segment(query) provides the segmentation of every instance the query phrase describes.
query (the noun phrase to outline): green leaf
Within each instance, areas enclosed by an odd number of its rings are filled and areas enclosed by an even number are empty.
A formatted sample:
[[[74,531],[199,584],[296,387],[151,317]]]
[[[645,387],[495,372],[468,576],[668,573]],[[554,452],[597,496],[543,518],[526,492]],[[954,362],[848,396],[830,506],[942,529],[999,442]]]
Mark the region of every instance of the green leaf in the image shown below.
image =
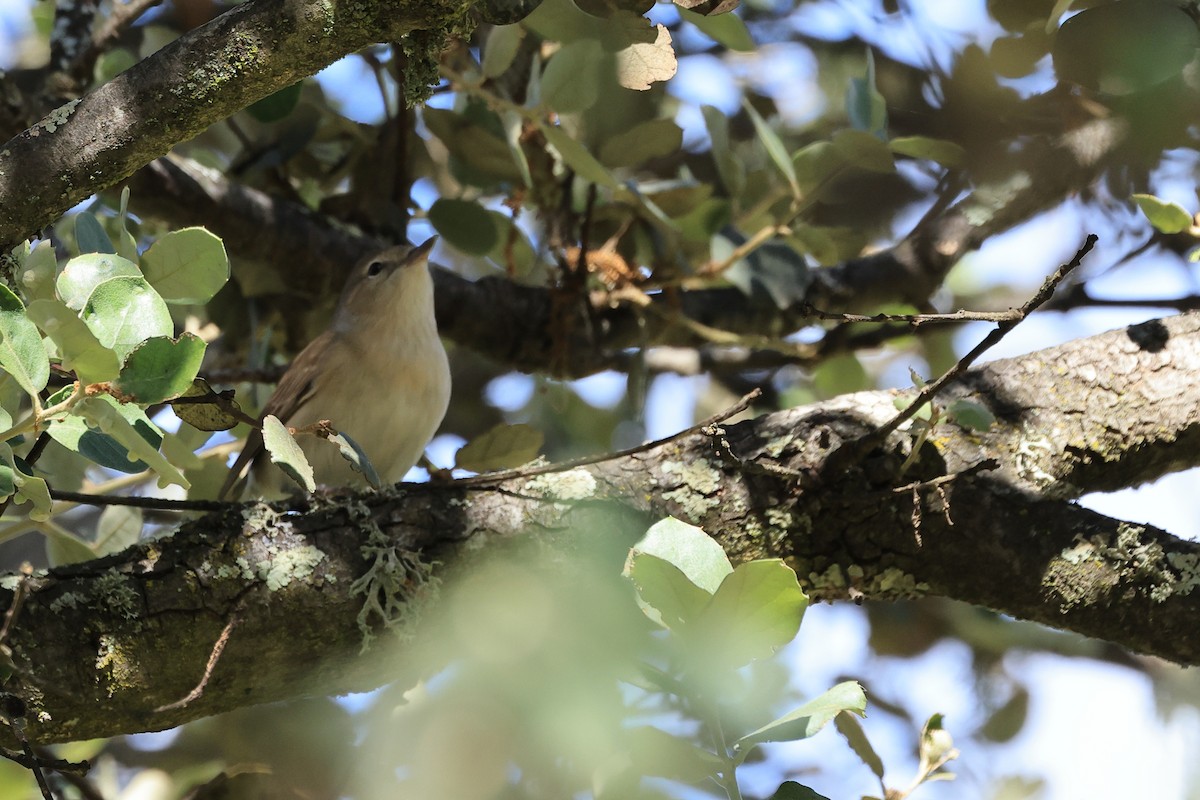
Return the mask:
[[[237,425],[240,420],[214,400],[209,402],[197,403],[173,402],[172,408],[176,416],[197,430],[206,432],[230,430]],[[216,393],[203,378],[196,378],[188,389],[183,392],[180,398],[210,397]],[[233,390],[228,390],[227,402],[240,411],[240,405],[232,398]]]
[[[16,489],[16,471],[13,453],[10,445],[6,442],[0,442],[0,501],[13,495]],[[4,427],[8,428],[11,424],[11,418]]]
[[[1141,193],[1132,195],[1133,200],[1155,229],[1165,234],[1176,234],[1189,229],[1193,223],[1193,218],[1183,207],[1175,203],[1162,200],[1155,196]]]
[[[57,270],[57,262],[53,246],[47,241],[41,241],[37,246],[27,251],[28,242],[13,251],[17,256],[19,265],[16,274],[16,286],[28,300],[55,298],[55,278]]]
[[[633,582],[637,590],[639,606],[655,623],[670,629],[678,629],[697,618],[712,598],[712,594],[696,585],[675,565],[657,556],[631,551],[622,573]]]
[[[819,141],[806,146],[795,153],[792,160],[803,195],[812,199],[819,198],[823,189],[827,186],[830,179],[850,166],[840,151],[829,141]]]
[[[516,56],[525,33],[523,27],[519,24],[494,26],[489,33],[485,44],[481,67],[482,74],[487,78],[495,78],[506,72]]]
[[[92,292],[100,283],[116,277],[141,277],[141,272],[135,264],[128,260],[115,255],[95,254],[87,254],[70,259],[57,279],[57,295],[69,307],[77,311],[83,308]]]
[[[277,465],[294,481],[308,492],[314,492],[316,487],[312,468],[294,437],[278,418],[273,415],[267,415],[263,420],[263,440],[272,462]]]
[[[832,144],[844,161],[858,168],[883,173],[891,173],[895,171],[895,163],[888,144],[870,133],[859,130],[840,130],[833,135]]]
[[[887,120],[887,112],[886,101],[875,87],[875,70],[873,52],[867,51],[867,67],[865,77],[851,79],[846,98],[847,113],[853,129],[869,133],[881,139],[886,138]]]
[[[49,564],[54,567],[89,561],[97,557],[96,553],[84,542],[75,536],[54,528],[49,528],[44,531],[46,539],[46,554]]]
[[[748,296],[752,296],[757,286],[769,295],[778,308],[785,309],[805,299],[812,278],[806,260],[790,246],[777,242],[767,242],[736,262],[725,273],[725,277]],[[726,237],[714,236],[714,244]],[[718,250],[714,249],[712,258],[717,259]]]
[[[605,63],[604,54],[598,41],[594,39],[584,39],[563,46],[549,58],[541,79],[540,103],[546,108],[562,113],[574,113],[590,108],[597,100],[601,80],[600,67]]]
[[[81,316],[103,346],[112,348],[122,360],[139,344],[149,338],[173,335],[173,323],[165,303],[143,277],[118,277],[107,280],[95,287],[83,309]]]
[[[122,257],[134,263],[138,263],[139,255],[136,241],[128,229],[128,203],[131,189],[127,186],[122,189],[119,212],[117,216],[113,221],[117,236],[115,244],[116,253]]]
[[[653,158],[664,157],[678,152],[682,144],[683,130],[671,119],[657,119],[641,123],[628,130],[620,132],[604,143],[599,152],[599,160],[610,167],[635,167]]]
[[[626,569],[637,556],[644,553],[656,556],[676,566],[693,583],[708,593],[715,593],[725,578],[734,570],[722,547],[699,528],[672,517],[667,517],[651,526],[641,540],[634,545],[626,561]]]
[[[851,712],[861,716],[865,716],[866,698],[862,688],[856,681],[847,681],[836,685],[820,696],[787,714],[744,736],[734,744],[743,759],[752,746],[763,742],[803,740],[816,734],[830,721],[843,711]]]
[[[482,256],[490,252],[497,244],[497,232],[488,210],[476,202],[464,200],[443,198],[436,201],[430,208],[428,214],[429,221],[444,241],[467,255]]]
[[[743,106],[752,121],[759,139],[764,146],[770,158],[787,180],[792,190],[793,196],[799,197],[801,193],[791,155],[787,150],[782,141],[748,101],[744,100]]]
[[[21,301],[6,285],[0,283],[0,367],[10,374],[27,394],[35,395],[45,387],[49,379],[49,361],[38,329],[29,318]]]
[[[456,467],[479,473],[518,467],[531,461],[540,453],[544,438],[543,433],[531,425],[521,424],[499,424],[476,437],[456,453]]]
[[[840,734],[845,738],[853,751],[873,773],[878,778],[882,780],[884,776],[884,766],[882,760],[870,743],[861,725],[856,717],[849,713],[841,713],[834,718],[835,725]]]
[[[702,105],[701,110],[711,142],[712,154],[720,178],[730,196],[736,197],[740,195],[745,185],[745,166],[733,150],[729,130],[729,120],[721,110],[711,105]]]
[[[114,246],[98,220],[91,214],[86,212],[75,215],[75,234],[77,247],[81,254],[92,253],[112,254],[116,252]]]
[[[582,144],[574,139],[561,128],[540,122],[539,126],[548,143],[557,151],[563,162],[582,178],[610,189],[616,189],[619,184],[612,174],[595,159]]]
[[[809,787],[793,781],[787,781],[779,786],[775,793],[771,796],[770,800],[830,800],[827,797],[818,793]]]
[[[101,512],[97,525],[97,533],[94,549],[97,556],[119,552],[138,542],[143,526],[143,513],[140,508],[124,506],[108,506]]]
[[[382,488],[383,484],[377,472],[371,463],[367,455],[358,443],[347,434],[340,432],[338,434],[328,437],[328,441],[337,445],[341,454],[351,465],[353,469],[363,475],[369,484],[376,489]]]
[[[15,474],[15,480],[17,488],[15,499],[18,504],[28,502],[33,506],[28,513],[30,519],[36,521],[45,521],[51,517],[52,503],[48,485],[44,479],[25,474],[18,469]]]
[[[158,239],[141,257],[145,279],[166,302],[182,304],[205,304],[227,283],[230,273],[230,265],[222,240],[204,228],[194,227],[173,231]]]
[[[894,153],[915,158],[930,160],[949,168],[958,168],[964,164],[966,156],[966,150],[959,145],[950,141],[920,136],[896,137],[889,141],[887,146]]]
[[[294,110],[300,99],[303,81],[299,81],[267,96],[250,105],[246,110],[258,121],[264,123],[272,123],[284,119]]]
[[[183,333],[176,339],[166,336],[152,337],[135,346],[127,356],[114,385],[120,392],[131,397],[137,404],[148,405],[163,402],[178,397],[190,389],[203,360],[206,343],[192,333]]]
[[[74,371],[78,379],[85,384],[104,382],[114,379],[120,371],[120,363],[115,352],[103,346],[83,321],[70,309],[56,299],[39,299],[31,302],[27,310],[28,316],[57,346],[64,368]]]
[[[628,731],[629,755],[634,761],[634,767],[639,775],[659,777],[686,783],[697,783],[716,775],[728,766],[725,761],[717,755],[693,744],[682,737],[675,736],[653,726],[640,726]]]
[[[138,473],[148,468],[144,461],[133,461],[128,458],[128,449],[94,426],[89,426],[86,418],[79,413],[73,413],[61,419],[53,421],[47,429],[49,435],[65,447],[104,467],[126,473]],[[117,412],[125,416],[126,420],[145,440],[150,447],[157,448],[162,440],[162,433],[137,406],[128,404],[122,405],[107,395],[98,395],[90,400],[111,404]],[[48,406],[56,404],[68,397],[73,388],[67,387],[52,395],[47,401]]]
[[[961,427],[977,431],[986,431],[995,423],[995,417],[987,407],[980,402],[964,398],[959,398],[950,403],[947,409],[950,419]]]
[[[772,655],[775,651],[796,637],[808,600],[798,583],[794,571],[779,559],[762,559],[741,564],[723,580],[710,602],[687,632],[688,638],[716,663],[735,668]]]
[[[130,404],[118,404],[108,395],[98,395],[81,400],[75,407],[78,414],[84,417],[90,426],[98,429],[126,449],[130,456],[143,462],[159,476],[157,483],[161,489],[173,483],[186,489],[190,486],[182,473],[161,454],[156,445],[149,441],[147,428],[155,432],[161,442],[161,434],[137,407]],[[141,418],[132,415],[128,409],[133,409]]]
[[[742,18],[731,12],[706,16],[681,7],[677,7],[681,19],[694,25],[705,35],[731,50],[743,52],[752,52],[757,48]]]

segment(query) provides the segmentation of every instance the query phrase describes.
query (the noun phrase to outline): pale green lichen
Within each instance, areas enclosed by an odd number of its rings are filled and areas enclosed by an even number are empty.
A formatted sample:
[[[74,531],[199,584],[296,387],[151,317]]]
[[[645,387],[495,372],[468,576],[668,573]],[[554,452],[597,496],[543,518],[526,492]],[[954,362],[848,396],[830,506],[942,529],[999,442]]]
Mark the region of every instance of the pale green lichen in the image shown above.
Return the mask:
[[[784,451],[789,444],[791,444],[795,437],[793,433],[787,433],[769,440],[763,448],[764,453],[773,458],[778,458]]]
[[[662,470],[664,474],[677,476],[682,483],[676,488],[663,493],[663,498],[676,503],[683,509],[685,516],[697,520],[721,502],[715,496],[721,486],[721,473],[706,461],[701,459],[691,463],[668,461],[663,463]]]
[[[345,507],[348,513],[368,535],[360,551],[370,565],[365,573],[351,584],[351,594],[364,596],[364,601],[356,620],[363,638],[362,651],[368,650],[375,636],[374,629],[378,625],[404,639],[411,635],[412,622],[420,617],[422,607],[434,596],[438,581],[433,576],[433,565],[422,560],[419,553],[400,547],[380,529],[367,506],[360,502],[351,502]]]
[[[98,577],[95,582],[95,591],[103,605],[113,612],[128,620],[136,619],[139,615],[141,608],[141,599],[139,594],[130,584],[130,579],[113,568]]]
[[[39,136],[40,130],[44,130],[48,133],[53,133],[69,119],[76,107],[80,103],[80,99],[74,99],[53,110],[34,126],[30,130],[30,136]]]
[[[316,567],[327,556],[319,549],[312,546],[301,546],[278,554],[269,561],[259,562],[259,574],[266,582],[268,590],[276,591],[289,585],[294,580],[304,580],[311,576]]]
[[[574,469],[561,472],[536,476],[524,483],[523,492],[545,498],[567,501],[586,500],[595,494],[597,484],[593,475],[585,469]]]
[[[50,603],[49,608],[53,613],[59,613],[65,610],[78,608],[85,599],[82,595],[72,592],[65,592]]]

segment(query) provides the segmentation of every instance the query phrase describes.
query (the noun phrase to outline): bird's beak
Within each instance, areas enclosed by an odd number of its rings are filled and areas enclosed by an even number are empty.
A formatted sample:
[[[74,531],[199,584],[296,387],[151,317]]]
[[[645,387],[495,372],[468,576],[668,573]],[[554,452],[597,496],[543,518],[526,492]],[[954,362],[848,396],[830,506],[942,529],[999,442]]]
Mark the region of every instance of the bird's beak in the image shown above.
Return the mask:
[[[437,242],[439,237],[435,235],[411,250],[405,258],[405,263],[414,263],[426,259]]]

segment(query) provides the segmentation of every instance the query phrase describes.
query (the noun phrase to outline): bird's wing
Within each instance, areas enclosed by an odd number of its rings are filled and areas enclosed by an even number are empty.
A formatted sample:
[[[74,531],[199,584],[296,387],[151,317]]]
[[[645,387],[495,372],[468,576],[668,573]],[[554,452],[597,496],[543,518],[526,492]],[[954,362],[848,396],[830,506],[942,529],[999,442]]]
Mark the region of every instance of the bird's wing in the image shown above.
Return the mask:
[[[326,331],[306,347],[296,358],[280,380],[259,417],[259,423],[268,415],[273,415],[286,424],[311,396],[315,387],[318,366],[321,360],[315,355],[325,348],[332,332]],[[231,469],[218,495],[218,499],[223,499],[238,482],[247,468],[264,451],[261,427],[251,431],[242,450]]]

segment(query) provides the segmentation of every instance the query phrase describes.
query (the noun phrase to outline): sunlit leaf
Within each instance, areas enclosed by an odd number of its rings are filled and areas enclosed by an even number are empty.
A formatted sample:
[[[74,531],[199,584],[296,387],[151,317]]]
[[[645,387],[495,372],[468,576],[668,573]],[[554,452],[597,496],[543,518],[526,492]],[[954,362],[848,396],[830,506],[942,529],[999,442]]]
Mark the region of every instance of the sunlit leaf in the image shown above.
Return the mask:
[[[488,78],[495,78],[503,74],[512,63],[518,51],[525,32],[523,27],[518,24],[494,26],[488,34],[484,49],[481,67],[482,74]]]
[[[666,27],[661,24],[657,26],[657,35],[654,41],[650,43],[635,42],[616,54],[617,78],[619,83],[626,88],[642,91],[649,90],[654,83],[668,80],[675,75],[678,67],[670,33]]]
[[[34,323],[30,320],[20,299],[4,284],[0,282],[0,367],[14,378],[27,394],[35,395],[45,387],[49,379],[49,361],[43,345],[41,335]]]
[[[70,309],[56,299],[40,299],[30,303],[27,311],[29,317],[57,346],[64,368],[74,371],[79,380],[86,384],[112,380],[120,372],[120,363],[115,352],[101,344],[88,326]]]
[[[174,326],[165,302],[142,277],[116,277],[100,283],[91,293],[80,316],[104,347],[112,348],[122,360],[141,342],[152,337],[172,336]]]
[[[173,231],[159,238],[141,257],[142,270],[147,281],[164,300],[171,303],[192,304],[206,304],[229,279],[230,265],[222,240],[202,227],[193,227]]]
[[[179,396],[190,389],[202,362],[206,347],[205,341],[190,333],[183,333],[176,339],[166,336],[152,337],[141,342],[127,355],[114,387],[138,403],[144,405],[159,403]]]
[[[639,605],[650,618],[664,627],[676,629],[695,619],[711,600],[712,594],[696,585],[675,565],[657,556],[635,551],[631,551],[623,572],[634,584],[638,591]]]
[[[1193,225],[1193,218],[1183,207],[1175,203],[1163,200],[1153,195],[1140,193],[1131,195],[1133,200],[1154,228],[1165,234],[1176,234],[1188,229]]]
[[[850,712],[861,716],[865,716],[866,698],[862,688],[855,680],[840,683],[813,700],[739,739],[735,745],[744,757],[749,748],[759,743],[771,741],[793,741],[808,738],[819,732],[824,726],[841,712]]]
[[[701,529],[672,517],[667,517],[651,526],[643,537],[633,547],[626,562],[626,571],[635,558],[642,554],[651,554],[679,568],[689,580],[710,594],[717,591],[724,579],[733,571],[733,567],[721,546]]]
[[[268,414],[263,420],[263,440],[272,462],[277,465],[295,482],[311,494],[316,487],[312,468],[295,438],[277,417]]]
[[[542,74],[540,101],[543,105],[560,113],[569,113],[581,111],[592,106],[598,97],[601,78],[600,68],[604,61],[604,56],[600,43],[593,39],[585,39],[565,45],[550,57]]]
[[[117,277],[142,277],[137,265],[124,258],[109,254],[86,254],[69,260],[58,277],[56,288],[58,296],[67,306],[77,311],[82,309],[95,287],[107,280]]]
[[[780,138],[748,101],[744,101],[743,106],[752,121],[759,139],[762,143],[772,161],[787,180],[792,189],[794,195],[799,196],[800,190],[791,155],[787,150]]]
[[[763,559],[740,564],[721,583],[710,602],[688,631],[688,638],[716,663],[735,668],[769,656],[793,639],[798,631],[808,600],[798,584],[794,571],[779,559]]]

